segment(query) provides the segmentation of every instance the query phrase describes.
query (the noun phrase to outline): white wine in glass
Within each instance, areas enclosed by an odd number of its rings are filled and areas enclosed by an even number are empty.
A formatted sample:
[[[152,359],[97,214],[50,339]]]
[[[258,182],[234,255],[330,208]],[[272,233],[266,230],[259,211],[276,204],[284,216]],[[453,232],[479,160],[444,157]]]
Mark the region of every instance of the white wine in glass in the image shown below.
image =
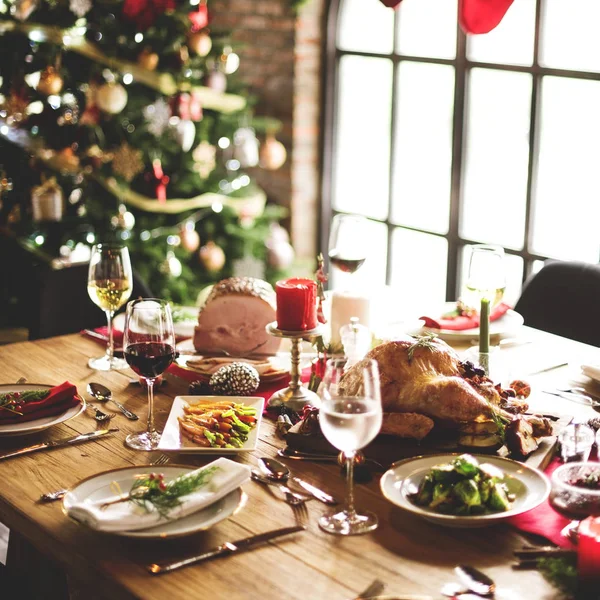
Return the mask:
[[[124,359],[116,358],[114,354],[113,328],[112,323],[115,312],[127,302],[132,292],[133,282],[131,264],[128,249],[122,245],[104,244],[98,244],[93,247],[89,266],[87,287],[90,298],[106,314],[108,329],[108,340],[106,352],[102,357],[90,359],[88,365],[95,370],[116,370],[128,368],[128,364]]]
[[[470,245],[466,249],[469,253],[468,270],[466,281],[461,297],[462,304],[475,311],[479,311],[482,298],[489,300],[491,309],[501,302],[504,295],[506,284],[506,279],[504,261],[504,250],[501,246],[485,245]]]

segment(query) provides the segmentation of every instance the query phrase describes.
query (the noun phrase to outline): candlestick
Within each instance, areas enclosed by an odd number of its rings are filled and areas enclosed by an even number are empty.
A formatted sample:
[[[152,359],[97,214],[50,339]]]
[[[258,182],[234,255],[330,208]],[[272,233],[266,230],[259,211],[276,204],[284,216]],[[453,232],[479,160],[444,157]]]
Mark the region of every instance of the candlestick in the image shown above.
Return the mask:
[[[490,303],[489,298],[482,298],[480,306],[479,341],[479,364],[484,370],[486,375],[489,376],[490,370],[490,361],[489,344],[490,340],[489,331]]]
[[[358,318],[361,324],[370,327],[370,299],[363,295],[345,291],[333,291],[331,295],[331,343],[336,344],[341,341],[340,332],[340,328],[350,323],[353,317]]]
[[[291,349],[291,358],[290,383],[288,387],[277,391],[270,398],[267,404],[269,408],[283,405],[294,411],[299,412],[307,405],[319,406],[320,401],[318,395],[304,387],[300,380],[300,375],[301,341],[304,340],[310,341],[322,333],[322,328],[318,326],[310,330],[304,331],[286,331],[282,330],[277,327],[278,323],[274,322],[266,326],[267,333],[276,337],[285,338],[290,339],[292,344]]]
[[[277,299],[277,328],[284,331],[308,331],[317,327],[317,286],[315,281],[309,279],[294,278],[277,282],[275,288]]]
[[[577,598],[588,599],[597,598],[598,591],[600,588],[600,517],[590,516],[581,522],[578,529],[578,593]]]

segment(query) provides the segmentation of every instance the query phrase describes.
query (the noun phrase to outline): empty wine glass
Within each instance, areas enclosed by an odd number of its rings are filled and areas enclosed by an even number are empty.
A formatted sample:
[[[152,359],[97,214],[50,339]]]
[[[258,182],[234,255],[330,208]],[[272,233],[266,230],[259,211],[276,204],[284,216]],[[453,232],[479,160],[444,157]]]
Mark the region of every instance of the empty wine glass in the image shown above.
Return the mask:
[[[328,257],[332,265],[344,273],[353,274],[363,265],[367,257],[367,247],[365,242],[368,229],[368,220],[362,216],[351,214],[337,214],[333,219],[329,239]]]
[[[131,295],[133,284],[132,272],[128,248],[121,245],[101,243],[93,247],[89,265],[87,289],[91,300],[106,313],[108,329],[108,341],[105,355],[101,357],[90,359],[88,364],[92,369],[107,371],[127,368],[127,361],[114,357],[113,327],[112,323],[115,311],[125,304]]]
[[[346,359],[330,359],[327,363],[322,387],[319,420],[322,432],[329,442],[345,454],[347,466],[347,491],[345,505],[341,511],[327,513],[319,518],[319,526],[326,532],[341,535],[352,535],[365,533],[374,530],[378,524],[377,516],[373,513],[364,511],[359,514],[355,511],[353,493],[353,477],[354,459],[357,452],[371,442],[379,433],[382,422],[382,411],[378,365],[375,360],[366,360],[353,367],[354,375],[359,378],[356,388],[360,395],[356,396],[345,395],[344,386],[340,386],[346,363]]]
[[[467,246],[468,258],[468,269],[465,286],[461,298],[463,305],[475,311],[479,311],[481,300],[485,299],[489,300],[491,308],[499,304],[504,296],[506,281],[504,262],[504,250],[501,246],[479,244]]]
[[[124,336],[124,348],[126,361],[135,373],[145,379],[148,391],[148,417],[146,431],[126,436],[126,444],[133,449],[150,451],[156,449],[160,438],[160,433],[156,430],[154,422],[154,385],[156,378],[166,370],[175,358],[175,342],[171,312],[169,304],[165,301],[157,299],[140,299],[130,302],[127,307],[126,322]]]

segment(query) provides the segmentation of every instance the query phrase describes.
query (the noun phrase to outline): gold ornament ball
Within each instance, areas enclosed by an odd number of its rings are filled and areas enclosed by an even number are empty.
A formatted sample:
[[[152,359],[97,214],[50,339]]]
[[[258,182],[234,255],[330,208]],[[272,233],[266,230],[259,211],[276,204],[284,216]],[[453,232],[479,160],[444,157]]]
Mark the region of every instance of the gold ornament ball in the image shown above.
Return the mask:
[[[260,166],[269,170],[278,170],[285,162],[287,157],[287,153],[284,145],[280,142],[271,134],[269,134],[260,149]]]
[[[181,246],[187,251],[191,253],[196,251],[200,246],[200,237],[198,233],[195,229],[191,228],[182,227],[179,234],[181,241]]]
[[[125,107],[128,100],[128,93],[122,85],[114,83],[106,83],[99,87],[96,93],[96,105],[104,112],[112,114],[119,114]]]
[[[47,66],[42,72],[36,90],[45,95],[56,95],[60,93],[63,87],[64,83],[62,78],[55,68],[51,66]]]
[[[159,61],[159,55],[156,53],[146,49],[139,54],[137,62],[141,67],[151,71],[153,71],[157,68]]]
[[[225,254],[222,248],[210,240],[207,244],[201,247],[199,253],[200,260],[203,266],[210,272],[218,272],[224,267],[226,260]]]
[[[205,32],[193,32],[188,36],[188,40],[187,45],[189,49],[198,56],[203,57],[207,56],[210,52],[212,48],[212,41],[209,35]]]

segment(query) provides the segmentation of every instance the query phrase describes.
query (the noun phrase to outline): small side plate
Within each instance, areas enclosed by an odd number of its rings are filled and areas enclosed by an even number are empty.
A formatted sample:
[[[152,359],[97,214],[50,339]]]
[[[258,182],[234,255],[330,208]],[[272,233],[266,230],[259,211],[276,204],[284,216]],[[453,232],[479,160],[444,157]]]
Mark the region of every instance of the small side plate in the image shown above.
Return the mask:
[[[259,432],[262,420],[262,414],[264,406],[264,399],[260,397],[228,396],[177,396],[174,400],[170,413],[158,446],[158,450],[188,453],[215,454],[236,454],[251,451],[257,448]],[[181,434],[178,418],[184,415],[184,407],[186,403],[192,405],[209,404],[225,401],[231,401],[256,408],[257,424],[250,432],[247,440],[241,448],[207,448],[199,446]]]

